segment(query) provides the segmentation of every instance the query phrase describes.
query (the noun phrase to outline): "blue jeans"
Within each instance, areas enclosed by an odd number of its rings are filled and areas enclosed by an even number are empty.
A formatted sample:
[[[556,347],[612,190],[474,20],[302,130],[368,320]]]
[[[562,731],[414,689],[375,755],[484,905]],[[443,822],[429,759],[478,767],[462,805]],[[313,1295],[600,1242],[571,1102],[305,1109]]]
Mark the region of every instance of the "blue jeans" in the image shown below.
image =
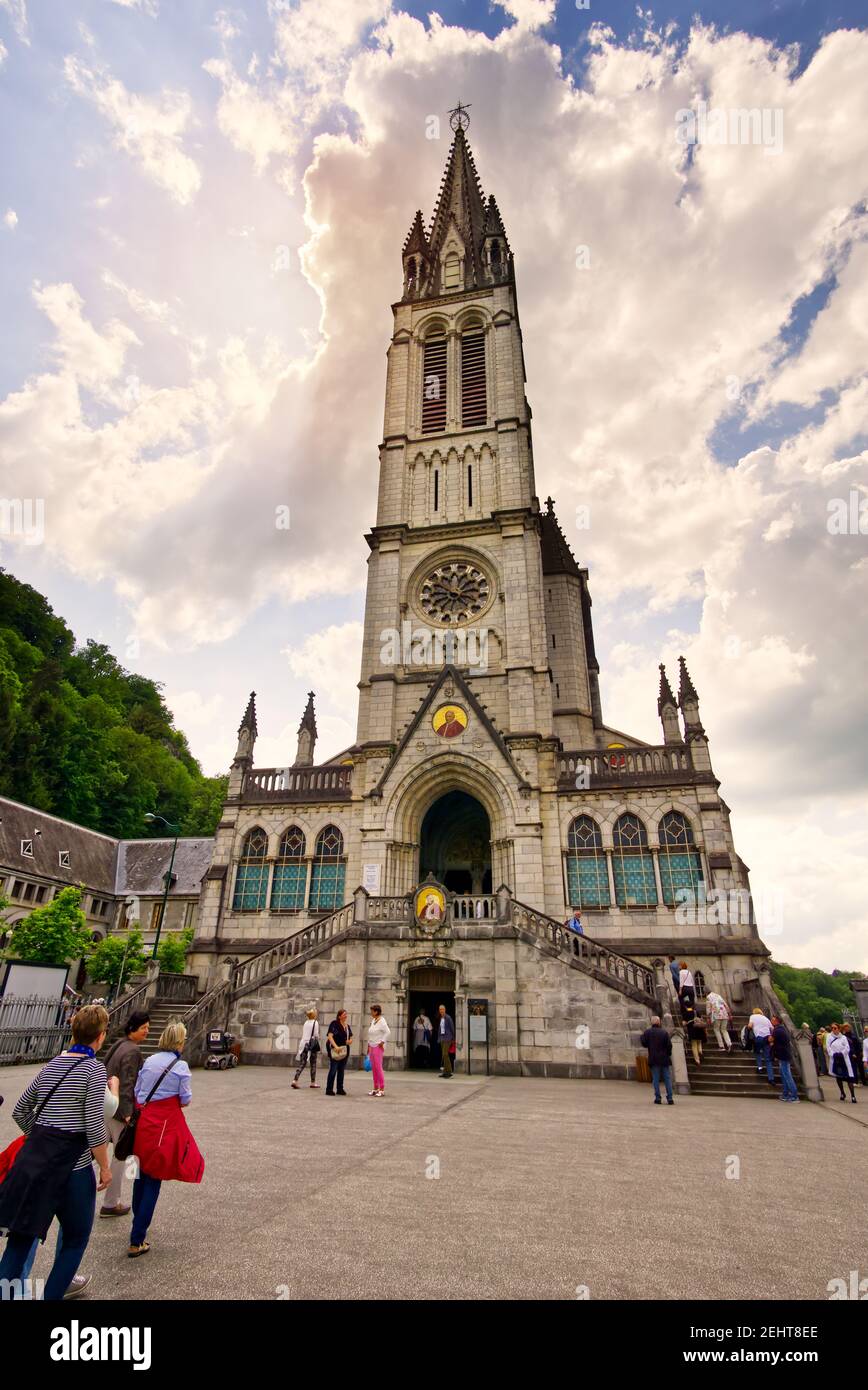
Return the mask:
[[[769,1038],[767,1036],[763,1038],[757,1038],[755,1043],[757,1060],[757,1069],[761,1072],[764,1065],[767,1071],[768,1081],[774,1082],[774,1075]]]
[[[779,1062],[782,1086],[782,1099],[798,1099],[798,1093],[796,1084],[793,1076],[790,1062],[782,1059]]]
[[[130,1245],[140,1246],[144,1241],[151,1223],[161,1188],[161,1180],[140,1172],[133,1186],[132,1202],[133,1220],[130,1239]]]
[[[651,1065],[651,1071],[655,1100],[660,1100],[660,1082],[662,1078],[665,1085],[667,1100],[672,1100],[671,1065]]]
[[[96,1181],[92,1165],[72,1172],[55,1214],[61,1226],[52,1269],[45,1284],[44,1301],[61,1301],[80,1265],[90,1237],[95,1211]],[[30,1235],[21,1236],[11,1233],[8,1238],[5,1252],[0,1263],[0,1279],[27,1279],[35,1257],[37,1244]]]

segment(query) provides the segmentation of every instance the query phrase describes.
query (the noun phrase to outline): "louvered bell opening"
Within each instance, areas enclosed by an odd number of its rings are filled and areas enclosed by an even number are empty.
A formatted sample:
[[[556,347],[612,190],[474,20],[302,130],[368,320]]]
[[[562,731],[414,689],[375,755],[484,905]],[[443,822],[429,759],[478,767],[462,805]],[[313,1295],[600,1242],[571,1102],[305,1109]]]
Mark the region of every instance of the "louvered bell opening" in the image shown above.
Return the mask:
[[[486,376],[485,369],[485,340],[482,332],[463,335],[461,342],[462,422],[464,427],[483,425],[487,422]]]
[[[425,342],[424,355],[422,414],[422,433],[430,433],[446,430],[446,363],[447,347],[445,339]]]

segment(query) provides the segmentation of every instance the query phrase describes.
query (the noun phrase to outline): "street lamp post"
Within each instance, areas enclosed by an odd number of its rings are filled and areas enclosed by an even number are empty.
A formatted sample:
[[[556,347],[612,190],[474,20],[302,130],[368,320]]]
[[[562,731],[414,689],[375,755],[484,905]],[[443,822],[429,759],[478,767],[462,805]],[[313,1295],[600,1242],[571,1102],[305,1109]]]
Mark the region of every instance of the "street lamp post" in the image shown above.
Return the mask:
[[[180,826],[170,822],[164,817],[150,813],[146,813],[144,819],[149,822],[160,821],[170,830],[175,831],[174,835],[172,849],[168,871],[165,877],[165,885],[161,908],[152,955],[152,959],[156,960],[162,926],[164,921],[169,890],[171,884],[174,861],[178,838],[180,833]]]

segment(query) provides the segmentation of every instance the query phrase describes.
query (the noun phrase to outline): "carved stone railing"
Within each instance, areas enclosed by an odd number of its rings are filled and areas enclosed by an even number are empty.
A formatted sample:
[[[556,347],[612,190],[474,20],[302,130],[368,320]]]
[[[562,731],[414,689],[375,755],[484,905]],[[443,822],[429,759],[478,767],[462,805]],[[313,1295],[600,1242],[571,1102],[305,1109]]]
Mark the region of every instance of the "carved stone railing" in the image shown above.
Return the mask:
[[[655,1009],[658,1003],[655,975],[652,968],[612,950],[609,946],[569,930],[555,920],[513,899],[512,908],[513,925],[531,933],[565,959],[569,960],[585,972]]]
[[[354,903],[349,903],[309,926],[302,928],[246,961],[234,967],[229,981],[233,998],[249,992],[258,985],[265,982],[265,978],[279,972],[292,961],[312,949],[321,947],[337,936],[349,930],[354,925],[355,915]]]
[[[487,922],[497,921],[497,900],[495,896],[490,894],[472,894],[470,895],[457,895],[453,897],[449,906],[451,922],[479,920]]]
[[[196,975],[164,973],[159,975],[154,993],[160,1002],[171,1003],[193,1003],[196,999],[198,980]]]
[[[122,1032],[125,1024],[133,1012],[147,1011],[148,1006],[157,992],[160,977],[157,962],[151,962],[147,968],[144,981],[140,984],[124,993],[116,1003],[109,1010],[109,1021],[107,1031],[107,1040],[112,1040]]]
[[[619,785],[634,786],[693,782],[696,775],[688,749],[683,745],[666,745],[662,746],[596,750],[564,751],[559,760],[559,788],[572,787],[594,788]]]
[[[241,800],[251,802],[276,801],[281,802],[349,799],[351,795],[353,767],[349,764],[332,764],[316,767],[251,769],[245,775],[242,786]]]
[[[366,921],[371,922],[379,922],[398,923],[409,922],[413,917],[413,909],[412,900],[405,896],[385,896],[368,898],[366,906]]]

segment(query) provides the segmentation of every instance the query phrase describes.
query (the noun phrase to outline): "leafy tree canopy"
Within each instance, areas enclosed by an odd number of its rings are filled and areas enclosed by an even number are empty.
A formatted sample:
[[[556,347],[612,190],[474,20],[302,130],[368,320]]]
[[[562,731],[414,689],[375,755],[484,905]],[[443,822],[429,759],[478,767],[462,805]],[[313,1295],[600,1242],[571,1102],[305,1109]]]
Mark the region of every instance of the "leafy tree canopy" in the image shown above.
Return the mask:
[[[9,958],[45,965],[64,965],[84,955],[90,946],[91,939],[81,907],[82,891],[80,887],[70,886],[61,890],[49,904],[35,910],[14,925],[7,951]]]
[[[181,731],[176,729],[158,683],[123,668],[104,644],[90,640],[77,649],[72,632],[37,591],[0,569],[0,793],[99,831],[122,838],[156,837],[166,832],[160,823],[144,823],[144,812],[152,810],[181,825],[184,835],[212,835],[221,813],[227,778],[205,778]]]
[[[843,1010],[855,1011],[857,1006],[849,981],[862,976],[862,972],[855,970],[829,974],[817,968],[802,968],[772,961],[772,981],[775,989],[796,1027],[807,1021],[813,1030],[842,1020]]]
[[[146,964],[141,929],[135,928],[123,935],[110,935],[91,945],[87,959],[88,973],[93,981],[106,984],[118,994],[131,977],[143,971]]]

